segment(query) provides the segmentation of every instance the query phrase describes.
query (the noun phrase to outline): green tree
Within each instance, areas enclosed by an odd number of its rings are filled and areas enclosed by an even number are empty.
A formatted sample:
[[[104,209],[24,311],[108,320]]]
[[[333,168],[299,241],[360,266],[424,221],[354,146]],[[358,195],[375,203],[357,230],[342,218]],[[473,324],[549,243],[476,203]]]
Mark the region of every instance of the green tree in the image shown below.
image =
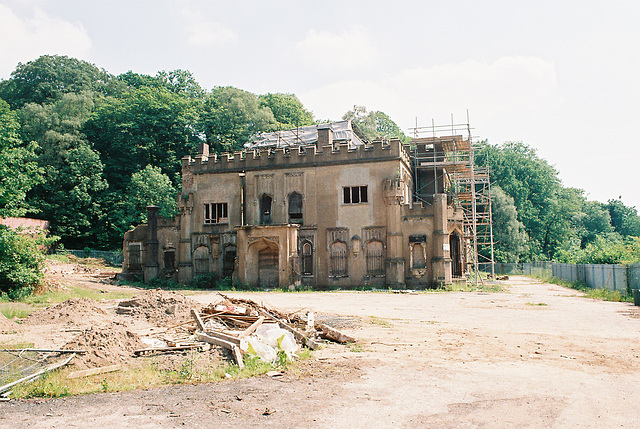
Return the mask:
[[[273,131],[276,127],[276,122],[270,107],[261,106],[255,94],[233,87],[216,87],[206,96],[201,117],[201,127],[205,134],[207,142],[212,146],[213,150],[219,153],[243,149],[244,144],[249,142],[261,132]]]
[[[15,112],[10,111],[8,104],[0,99],[0,217],[23,216],[29,208],[25,200],[28,191],[42,181],[42,171],[35,161],[35,151],[37,147],[35,144],[23,144],[18,135],[19,126]]]
[[[307,125],[313,125],[315,121],[312,113],[305,108],[298,98],[295,94],[277,93],[269,93],[258,96],[260,106],[269,108],[273,114],[276,122],[277,129],[282,130],[288,130]]]
[[[154,165],[178,184],[182,157],[195,152],[199,140],[195,125],[197,121],[197,104],[190,99],[178,95],[163,88],[142,87],[124,94],[121,98],[112,98],[105,100],[85,123],[83,130],[93,149],[99,152],[101,160],[104,165],[104,175],[113,191],[126,190],[132,174],[141,170],[147,165]]]
[[[191,72],[178,69],[170,72],[163,71],[157,72],[156,79],[164,85],[170,91],[182,96],[199,99],[203,98],[205,92]]]
[[[166,218],[172,218],[178,213],[176,200],[177,192],[168,176],[162,173],[160,168],[148,165],[144,169],[133,174],[126,192],[129,206],[129,212],[130,224],[134,225],[147,222],[146,207],[150,205],[156,205],[160,207],[159,214]]]
[[[4,225],[0,225],[0,293],[11,299],[16,299],[31,293],[35,287],[43,279],[44,255],[40,248],[44,245],[50,244],[51,240],[46,238],[42,235],[29,235],[21,234]]]
[[[524,226],[517,218],[517,211],[513,199],[504,192],[498,185],[492,187],[491,194],[494,246],[494,257],[496,262],[515,263],[519,262],[521,257],[526,254],[527,237]],[[479,251],[488,259],[490,259],[490,250],[488,247]]]
[[[596,201],[585,201],[582,206],[582,209],[574,219],[576,226],[576,230],[577,236],[580,242],[580,247],[585,248],[587,244],[591,243],[599,236],[607,236],[614,232],[614,228],[611,224],[611,217],[605,205]]]
[[[42,105],[31,103],[24,106],[20,111],[23,139],[38,142],[38,163],[43,170],[45,180],[30,191],[28,197],[38,216],[50,221],[50,230],[53,234],[61,237],[61,243],[70,248],[81,248],[96,245],[96,237],[99,232],[96,225],[103,213],[100,202],[103,191],[108,187],[102,176],[103,167],[98,154],[90,148],[81,130],[82,126],[91,113],[94,105],[91,93],[85,91],[78,94],[68,93],[63,95],[56,101]]]
[[[520,142],[507,142],[501,145],[491,145],[484,142],[475,157],[477,165],[490,165],[492,180],[496,182],[506,194],[512,197],[518,213],[518,219],[524,226],[529,238],[528,246],[530,259],[544,259],[551,258],[557,246],[564,242],[572,232],[571,221],[581,205],[579,191],[562,187],[556,170],[545,160],[538,156],[536,150]]]
[[[624,237],[634,236],[635,237],[640,237],[640,218],[635,207],[626,206],[620,198],[615,200],[611,199],[605,206],[609,213],[611,220],[611,222],[613,229]]]
[[[368,112],[364,106],[354,106],[354,109],[349,111],[343,116],[342,120],[350,120],[357,125],[359,129],[363,132],[368,140],[373,140],[377,138],[399,138],[404,142],[408,141],[408,137],[404,134],[398,125],[386,114],[380,111],[372,111]]]
[[[111,75],[88,62],[65,56],[53,55],[43,55],[37,59],[24,64],[19,63],[11,75],[10,79],[0,82],[0,97],[9,103],[14,110],[28,103],[40,104],[56,100],[66,93],[76,93],[87,90],[107,95],[117,91],[117,83]]]

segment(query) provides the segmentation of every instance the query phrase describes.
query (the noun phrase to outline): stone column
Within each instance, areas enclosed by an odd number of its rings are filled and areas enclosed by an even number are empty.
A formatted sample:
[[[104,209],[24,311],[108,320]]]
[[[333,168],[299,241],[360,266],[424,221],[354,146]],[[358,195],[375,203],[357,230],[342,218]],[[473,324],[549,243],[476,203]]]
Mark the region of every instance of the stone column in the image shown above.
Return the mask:
[[[448,223],[447,200],[447,194],[434,194],[434,222],[433,245],[432,271],[433,275],[432,280],[434,284],[452,284],[452,274],[449,242]]]
[[[385,263],[386,267],[386,285],[402,289],[406,287],[405,278],[405,261],[403,255],[403,234],[401,228],[401,204],[403,196],[403,182],[399,179],[388,179],[384,181],[383,189],[387,212],[387,228],[386,258]]]
[[[146,243],[144,274],[144,281],[147,282],[158,276],[159,272],[158,253],[159,247],[157,235],[157,230],[159,207],[154,205],[147,206],[147,213],[148,235]]]

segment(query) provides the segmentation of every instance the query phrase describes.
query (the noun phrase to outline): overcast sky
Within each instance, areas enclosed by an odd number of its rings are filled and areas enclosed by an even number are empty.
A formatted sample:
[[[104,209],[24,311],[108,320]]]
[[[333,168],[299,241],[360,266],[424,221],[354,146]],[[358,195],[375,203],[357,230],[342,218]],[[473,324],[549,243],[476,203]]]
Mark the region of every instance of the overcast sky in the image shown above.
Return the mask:
[[[423,1],[200,0],[92,0],[0,0],[0,78],[8,78],[19,62],[26,62],[45,54],[67,55],[89,61],[113,74],[131,71],[153,75],[160,70],[189,69],[204,88],[231,85],[256,93],[277,92],[295,93],[318,119],[338,119],[356,104],[387,113],[407,134],[414,125],[446,124],[465,121],[468,108],[474,136],[492,142],[521,141],[531,146],[558,169],[565,185],[584,189],[589,199],[603,201],[621,196],[625,203],[640,208],[639,172],[640,104],[640,1],[626,1],[480,1]]]

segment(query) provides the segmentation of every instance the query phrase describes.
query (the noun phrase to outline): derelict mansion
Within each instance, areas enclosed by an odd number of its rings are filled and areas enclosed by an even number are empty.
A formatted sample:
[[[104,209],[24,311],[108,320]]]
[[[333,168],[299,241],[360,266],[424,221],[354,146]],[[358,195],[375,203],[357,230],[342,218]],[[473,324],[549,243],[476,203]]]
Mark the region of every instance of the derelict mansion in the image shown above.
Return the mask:
[[[350,120],[310,126],[284,132],[264,133],[243,151],[218,155],[210,154],[208,145],[203,144],[199,154],[182,158],[182,190],[178,197],[179,214],[173,219],[160,218],[156,207],[148,207],[148,223],[125,233],[123,273],[143,275],[146,282],[158,275],[171,276],[184,283],[195,276],[211,273],[253,286],[272,287],[310,286],[315,287],[353,287],[362,285],[421,288],[430,285],[448,283],[465,272],[468,249],[463,232],[463,212],[446,193],[449,183],[445,168],[417,169],[412,163],[410,151],[438,156],[442,150],[439,138],[418,139],[405,146],[397,139],[368,142]]]

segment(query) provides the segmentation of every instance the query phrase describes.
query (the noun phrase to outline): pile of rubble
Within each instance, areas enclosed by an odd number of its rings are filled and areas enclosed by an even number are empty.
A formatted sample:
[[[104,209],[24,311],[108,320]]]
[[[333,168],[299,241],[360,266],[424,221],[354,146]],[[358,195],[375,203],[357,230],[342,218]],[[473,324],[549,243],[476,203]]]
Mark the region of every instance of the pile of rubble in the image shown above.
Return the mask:
[[[86,321],[94,319],[98,316],[107,316],[108,314],[98,306],[95,300],[88,298],[71,298],[59,304],[32,313],[22,322],[27,325],[40,325],[52,323],[65,323],[79,325],[86,323]]]
[[[190,309],[198,306],[199,304],[179,293],[159,290],[151,290],[137,296],[129,300],[125,300],[120,302],[116,309],[116,313],[125,315],[129,315],[149,321],[150,323],[162,325],[172,321],[189,317]]]
[[[323,323],[316,323],[312,311],[303,315],[299,313],[283,313],[250,300],[233,298],[220,294],[225,301],[204,308],[199,312],[194,309],[190,310],[191,320],[165,328],[162,332],[154,332],[141,340],[150,346],[133,352],[137,355],[142,355],[189,350],[207,350],[211,345],[229,350],[238,366],[243,367],[243,355],[247,353],[258,356],[264,361],[273,362],[283,354],[290,360],[301,345],[313,349],[318,347],[320,338],[343,343],[357,340]]]

